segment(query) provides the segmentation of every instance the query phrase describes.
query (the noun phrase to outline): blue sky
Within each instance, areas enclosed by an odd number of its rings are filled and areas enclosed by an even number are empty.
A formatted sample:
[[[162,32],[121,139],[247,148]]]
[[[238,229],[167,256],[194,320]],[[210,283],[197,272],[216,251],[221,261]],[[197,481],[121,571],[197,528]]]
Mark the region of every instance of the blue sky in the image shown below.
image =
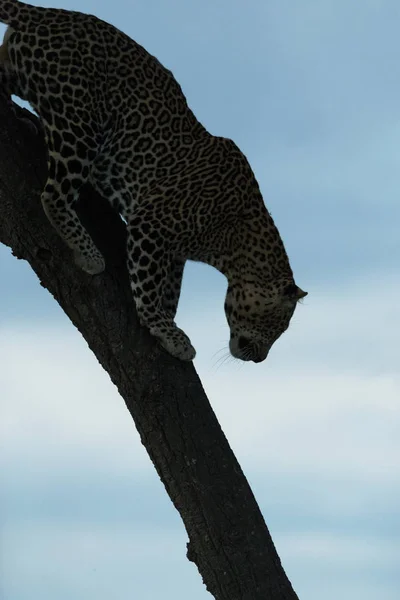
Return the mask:
[[[289,576],[301,600],[313,600],[393,600],[399,597],[400,514],[399,503],[400,410],[399,325],[398,311],[400,243],[399,239],[400,81],[398,75],[400,7],[397,0],[282,0],[242,2],[234,0],[205,0],[201,2],[145,0],[96,3],[63,1],[45,4],[93,12],[126,31],[173,71],[197,116],[212,133],[233,138],[250,160],[269,208],[281,232],[299,285],[310,293],[298,308],[288,331],[274,347],[266,362],[256,365],[224,361],[228,332],[223,313],[224,278],[205,265],[191,264],[186,271],[178,322],[190,335],[198,353],[195,364],[223,428],[251,484]],[[82,339],[24,263],[13,258],[7,248],[0,247],[0,347],[0,388],[2,418],[0,424],[0,597],[6,600],[116,598],[204,600],[209,597],[194,566],[185,559],[186,533],[141,444],[123,402]]]

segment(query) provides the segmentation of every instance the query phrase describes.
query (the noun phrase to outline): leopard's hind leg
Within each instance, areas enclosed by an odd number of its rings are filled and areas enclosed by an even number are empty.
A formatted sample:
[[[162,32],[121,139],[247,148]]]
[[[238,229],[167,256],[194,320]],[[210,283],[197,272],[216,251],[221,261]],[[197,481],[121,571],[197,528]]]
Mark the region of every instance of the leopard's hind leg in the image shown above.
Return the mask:
[[[79,147],[79,157],[77,151],[77,147],[70,146],[63,141],[63,134],[45,127],[49,153],[48,166],[48,178],[41,199],[44,210],[49,220],[62,238],[73,251],[76,264],[89,274],[96,274],[102,272],[105,267],[104,259],[86,230],[80,221],[74,209],[74,204],[78,198],[79,190],[89,177],[91,163],[95,157],[95,150],[87,146],[80,140],[76,140]]]

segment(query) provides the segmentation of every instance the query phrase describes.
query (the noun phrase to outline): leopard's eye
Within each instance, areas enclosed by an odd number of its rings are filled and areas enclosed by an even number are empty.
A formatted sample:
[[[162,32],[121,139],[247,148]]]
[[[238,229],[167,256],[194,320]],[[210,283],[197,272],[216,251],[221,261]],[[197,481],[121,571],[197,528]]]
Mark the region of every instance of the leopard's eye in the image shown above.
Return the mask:
[[[298,296],[298,289],[297,285],[293,283],[294,284],[290,284],[284,289],[283,294],[288,297],[290,297],[294,299]]]

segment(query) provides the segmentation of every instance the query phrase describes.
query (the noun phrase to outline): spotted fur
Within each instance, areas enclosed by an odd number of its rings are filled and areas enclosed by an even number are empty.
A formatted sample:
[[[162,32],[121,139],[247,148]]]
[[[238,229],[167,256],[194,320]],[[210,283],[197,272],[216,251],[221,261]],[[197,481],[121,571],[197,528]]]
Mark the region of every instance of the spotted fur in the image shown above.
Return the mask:
[[[295,285],[291,268],[279,233],[264,204],[257,182],[245,157],[231,140],[211,135],[197,120],[188,106],[183,92],[171,73],[143,48],[119,30],[93,16],[71,11],[35,7],[13,0],[0,0],[0,21],[9,25],[0,54],[0,83],[4,92],[26,99],[39,115],[44,127],[48,149],[48,177],[42,196],[42,203],[47,217],[74,253],[76,263],[89,274],[100,274],[105,267],[103,258],[77,216],[74,205],[82,185],[87,181],[118,210],[128,224],[127,261],[133,294],[140,320],[171,354],[183,360],[191,360],[196,354],[187,335],[174,324],[185,260],[203,261],[219,269],[229,279],[225,310],[230,329],[230,351],[236,358],[258,362],[264,360],[272,344],[288,326],[298,299],[306,294]]]

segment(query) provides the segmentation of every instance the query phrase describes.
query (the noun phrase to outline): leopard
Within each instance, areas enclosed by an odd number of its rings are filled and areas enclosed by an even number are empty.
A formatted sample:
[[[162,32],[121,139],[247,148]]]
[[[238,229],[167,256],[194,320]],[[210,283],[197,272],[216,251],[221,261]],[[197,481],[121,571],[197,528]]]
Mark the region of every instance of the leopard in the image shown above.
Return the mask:
[[[197,120],[173,74],[140,45],[114,26],[92,15],[63,9],[38,7],[14,0],[0,0],[0,21],[8,26],[0,52],[0,91],[8,98],[16,96],[28,102],[40,119],[48,151],[47,178],[40,200],[48,220],[71,250],[76,264],[89,275],[98,276],[105,270],[105,260],[77,215],[76,208],[80,192],[85,184],[90,184],[122,216],[127,228],[126,259],[130,283],[139,321],[170,355],[183,361],[192,361],[196,353],[188,336],[175,322],[185,264],[188,260],[203,262],[220,271],[228,281],[224,307],[230,334],[229,351],[235,359],[257,363],[264,361],[274,343],[288,327],[298,302],[307,295],[296,283],[281,236],[264,202],[258,183],[246,157],[231,139],[213,135]]]

